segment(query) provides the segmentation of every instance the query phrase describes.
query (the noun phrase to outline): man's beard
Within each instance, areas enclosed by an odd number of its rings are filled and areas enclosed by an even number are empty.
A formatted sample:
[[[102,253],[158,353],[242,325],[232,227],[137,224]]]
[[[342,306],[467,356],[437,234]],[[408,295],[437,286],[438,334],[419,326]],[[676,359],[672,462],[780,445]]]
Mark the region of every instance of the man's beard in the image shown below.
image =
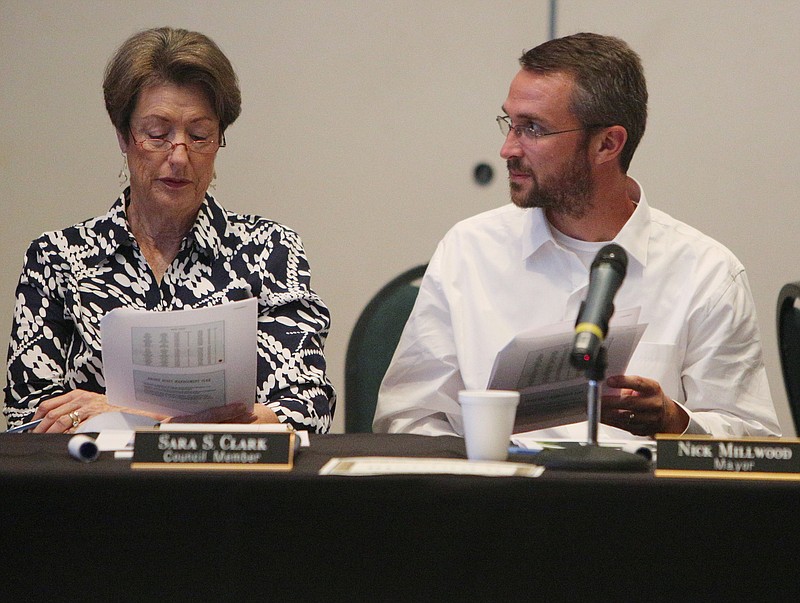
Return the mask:
[[[511,199],[514,204],[523,208],[532,208],[537,207],[560,214],[575,218],[584,216],[592,204],[591,200],[593,189],[590,165],[585,153],[578,151],[560,174],[543,181],[539,182],[532,170],[523,167],[519,158],[514,157],[507,160],[508,171],[517,171],[531,175],[531,186],[526,196],[518,183],[510,182]]]

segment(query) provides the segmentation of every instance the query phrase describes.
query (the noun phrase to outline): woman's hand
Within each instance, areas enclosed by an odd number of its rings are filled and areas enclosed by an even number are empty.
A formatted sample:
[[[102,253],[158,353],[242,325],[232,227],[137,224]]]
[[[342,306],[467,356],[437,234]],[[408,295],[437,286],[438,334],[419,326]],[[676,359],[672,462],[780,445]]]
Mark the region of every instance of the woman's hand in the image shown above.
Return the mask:
[[[41,423],[31,431],[35,433],[65,433],[73,431],[82,421],[105,412],[116,411],[128,412],[148,416],[164,423],[170,422],[179,423],[240,423],[244,424],[261,423],[279,423],[277,415],[264,404],[255,403],[252,411],[248,411],[245,404],[237,403],[213,408],[193,414],[170,417],[160,414],[147,412],[120,406],[109,405],[107,395],[78,389],[44,401],[39,406],[31,420],[42,419]]]
[[[77,389],[44,401],[40,404],[31,420],[42,419],[41,423],[32,430],[33,433],[66,433],[74,431],[80,423],[99,414],[112,411],[119,411],[147,416],[159,421],[166,419],[167,415],[143,411],[120,406],[109,405],[106,395],[79,389]]]
[[[79,389],[41,402],[31,420],[42,419],[42,422],[33,429],[33,433],[64,433],[73,430],[81,422],[93,416],[106,412],[120,409],[109,404],[106,395]]]
[[[246,405],[242,403],[235,403],[213,408],[193,414],[171,417],[161,422],[186,423],[239,423],[243,424],[262,423],[279,423],[278,418],[274,411],[263,404],[255,403],[252,411],[248,411]]]

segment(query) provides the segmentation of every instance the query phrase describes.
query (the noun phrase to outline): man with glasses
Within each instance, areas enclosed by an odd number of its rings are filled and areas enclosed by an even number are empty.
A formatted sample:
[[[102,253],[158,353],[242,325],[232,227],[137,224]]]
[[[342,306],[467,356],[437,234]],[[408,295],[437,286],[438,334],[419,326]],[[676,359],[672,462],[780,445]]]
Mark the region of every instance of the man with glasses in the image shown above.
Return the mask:
[[[497,121],[505,140],[500,153],[507,163],[512,204],[475,216],[456,225],[439,244],[423,280],[417,302],[382,385],[374,423],[375,431],[406,432],[436,435],[463,434],[459,389],[486,389],[496,355],[517,333],[575,319],[587,292],[591,264],[599,250],[612,241],[627,251],[628,273],[614,301],[616,309],[640,308],[640,322],[647,326],[624,375],[609,375],[605,383],[619,392],[603,397],[599,440],[652,437],[656,433],[710,434],[715,436],[778,435],[779,427],[767,382],[753,300],[743,266],[728,249],[694,229],[649,206],[640,184],[626,174],[646,124],[647,90],[640,58],[622,40],[586,33],[549,41],[524,53]],[[586,439],[586,422],[526,433],[532,439]]]

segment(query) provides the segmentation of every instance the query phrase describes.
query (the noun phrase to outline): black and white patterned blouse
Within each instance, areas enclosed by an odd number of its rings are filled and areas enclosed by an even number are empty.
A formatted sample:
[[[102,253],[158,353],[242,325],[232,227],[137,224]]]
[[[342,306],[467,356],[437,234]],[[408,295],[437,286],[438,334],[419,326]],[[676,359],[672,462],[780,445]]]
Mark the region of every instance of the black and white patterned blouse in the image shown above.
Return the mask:
[[[323,432],[329,431],[335,404],[335,393],[327,377],[323,349],[330,322],[329,310],[310,287],[310,271],[298,234],[270,220],[228,212],[207,194],[194,225],[159,285],[128,227],[125,212],[130,191],[126,189],[107,214],[63,230],[43,234],[29,246],[18,286],[9,350],[4,412],[11,427],[30,419],[40,402],[75,389],[105,393],[101,354],[100,319],[113,308],[122,307],[160,311],[208,306],[251,297],[259,299],[257,402],[268,405],[281,420],[301,429]]]

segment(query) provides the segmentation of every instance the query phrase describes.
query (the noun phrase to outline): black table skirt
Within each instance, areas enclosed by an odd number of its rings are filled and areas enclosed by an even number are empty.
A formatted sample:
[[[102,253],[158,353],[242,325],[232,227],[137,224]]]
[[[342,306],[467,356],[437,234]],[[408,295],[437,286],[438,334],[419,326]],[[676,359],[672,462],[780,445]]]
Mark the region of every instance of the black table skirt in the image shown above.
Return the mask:
[[[800,594],[798,573],[800,482],[664,479],[648,474],[545,472],[539,479],[450,476],[345,477],[316,475],[327,460],[336,456],[408,456],[465,458],[463,441],[457,438],[366,434],[311,436],[311,447],[300,452],[294,470],[288,473],[139,471],[105,453],[95,463],[79,463],[66,455],[67,436],[0,434],[0,474],[3,592],[18,597],[29,591],[29,600],[298,600],[590,600],[792,600]]]

